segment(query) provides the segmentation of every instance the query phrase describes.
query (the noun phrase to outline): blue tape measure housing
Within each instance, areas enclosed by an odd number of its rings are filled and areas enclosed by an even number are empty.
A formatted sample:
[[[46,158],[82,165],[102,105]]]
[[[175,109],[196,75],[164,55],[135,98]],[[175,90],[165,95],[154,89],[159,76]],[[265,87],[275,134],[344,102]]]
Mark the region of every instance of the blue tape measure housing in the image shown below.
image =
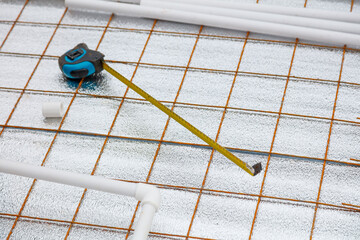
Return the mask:
[[[79,79],[87,77],[93,74],[101,72],[103,69],[102,63],[104,55],[97,51],[90,50],[85,43],[80,43],[72,49],[68,51],[60,57],[58,62],[61,70],[66,77],[72,79]]]

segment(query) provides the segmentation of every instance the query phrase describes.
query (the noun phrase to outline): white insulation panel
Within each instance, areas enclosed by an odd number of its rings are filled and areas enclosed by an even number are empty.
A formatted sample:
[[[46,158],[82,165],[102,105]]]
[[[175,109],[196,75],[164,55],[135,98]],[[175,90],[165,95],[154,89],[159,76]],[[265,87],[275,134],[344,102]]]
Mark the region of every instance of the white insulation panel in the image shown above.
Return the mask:
[[[345,203],[360,206],[360,50],[320,46],[294,39],[283,39],[250,33],[147,19],[113,16],[101,13],[66,10],[63,1],[28,0],[0,0],[0,144],[0,159],[22,162],[85,174],[93,174],[115,179],[153,184],[161,189],[162,201],[161,206],[154,219],[149,239],[207,239],[252,240],[323,239],[360,240],[360,207],[343,208]],[[137,202],[130,198],[25,178],[0,173],[0,239],[22,240],[69,239],[130,239],[138,217]],[[251,165],[261,162],[264,170],[254,178],[210,148],[172,119],[168,122],[168,117],[106,72],[85,80],[79,88],[79,81],[65,79],[59,70],[57,58],[81,41],[105,54],[108,64],[201,130]],[[342,0],[259,0],[257,4],[325,9],[360,13],[360,1]],[[44,119],[40,111],[43,102],[62,102],[67,110],[64,119]],[[256,4],[256,0],[248,0],[244,2]]]

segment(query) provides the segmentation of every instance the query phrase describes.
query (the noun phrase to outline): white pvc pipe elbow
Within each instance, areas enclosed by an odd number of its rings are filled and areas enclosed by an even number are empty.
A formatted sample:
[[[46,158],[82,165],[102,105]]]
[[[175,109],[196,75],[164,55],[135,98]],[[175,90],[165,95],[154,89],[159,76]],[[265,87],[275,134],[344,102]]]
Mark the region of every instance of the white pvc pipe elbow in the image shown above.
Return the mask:
[[[160,203],[160,193],[159,189],[151,185],[139,183],[137,186],[136,190],[135,197],[137,200],[141,201],[142,205],[147,204],[153,205],[156,211],[159,209]]]
[[[133,235],[133,240],[146,240],[149,233],[153,217],[155,213],[158,209],[160,204],[160,191],[155,187],[150,185],[139,183],[138,184],[112,180],[97,176],[81,174],[59,170],[17,162],[4,160],[0,160],[0,172],[38,179],[53,182],[90,189],[133,197],[140,201],[141,201],[142,208],[138,222]]]
[[[145,184],[139,183],[136,189],[135,198],[141,202],[142,208],[140,216],[136,226],[136,229],[133,236],[133,239],[146,239],[151,227],[152,220],[159,207],[160,201],[160,193],[159,189],[153,186]]]
[[[59,102],[47,102],[49,103],[44,103],[42,107],[42,113],[45,118],[61,118],[64,116],[65,110],[63,103]]]

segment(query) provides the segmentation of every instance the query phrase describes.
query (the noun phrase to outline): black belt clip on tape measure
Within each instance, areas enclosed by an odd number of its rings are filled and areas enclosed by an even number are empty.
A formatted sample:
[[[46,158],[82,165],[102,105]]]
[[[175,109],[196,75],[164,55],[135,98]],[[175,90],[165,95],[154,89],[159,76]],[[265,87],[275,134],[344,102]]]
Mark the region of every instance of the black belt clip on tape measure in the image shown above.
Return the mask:
[[[100,72],[103,70],[103,66],[102,62],[104,58],[104,54],[94,50],[90,50],[85,43],[80,43],[74,48],[68,51],[59,58],[58,62],[61,70],[65,76],[71,79],[80,79]]]

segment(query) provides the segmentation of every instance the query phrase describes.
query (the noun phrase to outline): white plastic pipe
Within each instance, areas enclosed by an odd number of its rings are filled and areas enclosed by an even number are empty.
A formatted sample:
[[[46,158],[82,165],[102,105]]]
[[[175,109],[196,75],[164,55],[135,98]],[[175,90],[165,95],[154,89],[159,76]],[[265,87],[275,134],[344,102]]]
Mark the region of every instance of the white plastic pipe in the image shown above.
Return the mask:
[[[121,2],[129,3],[136,4],[140,4],[140,1],[142,0],[121,0]],[[112,0],[115,1],[117,0]]]
[[[360,23],[360,13],[349,12],[329,11],[316,9],[287,7],[264,5],[266,4],[246,4],[238,2],[228,2],[220,0],[171,0],[172,2],[176,2],[185,3],[193,5],[209,6],[219,8],[225,8],[243,10],[253,11],[278,14],[294,16],[306,17],[320,19],[358,23]]]
[[[72,8],[92,10],[108,12],[126,16],[150,18],[179,22],[202,25],[244,31],[248,31],[284,37],[299,38],[317,42],[320,43],[325,43],[342,46],[346,44],[349,47],[356,47],[360,46],[360,35],[339,32],[319,29],[301,27],[282,24],[251,20],[220,16],[216,16],[209,14],[198,13],[169,9],[130,4],[125,4],[114,2],[91,0],[64,0],[67,7]]]
[[[112,180],[97,176],[81,174],[64,171],[38,166],[11,161],[4,160],[0,160],[0,172],[48,181],[63,184],[85,188],[133,197],[140,201],[141,201],[142,209],[132,240],[146,240],[150,229],[153,217],[155,213],[158,209],[160,204],[160,192],[156,187],[149,185],[140,183],[138,184]]]
[[[150,204],[146,204],[142,206],[142,211],[140,215],[136,225],[136,229],[132,238],[133,239],[147,239],[148,233],[149,233],[153,217],[156,211],[155,207],[152,205]]]
[[[293,16],[278,14],[266,13],[235,9],[215,7],[190,4],[190,3],[175,2],[167,0],[141,0],[141,5],[148,6],[171,9],[194,12],[223,16],[248,19],[269,22],[279,23],[283,24],[313,28],[323,29],[342,32],[346,32],[351,33],[360,34],[360,24],[351,23],[336,21],[327,20]]]
[[[44,117],[49,118],[60,118],[64,116],[65,110],[63,103],[59,102],[49,102],[47,103],[43,103],[42,109],[42,113]]]

